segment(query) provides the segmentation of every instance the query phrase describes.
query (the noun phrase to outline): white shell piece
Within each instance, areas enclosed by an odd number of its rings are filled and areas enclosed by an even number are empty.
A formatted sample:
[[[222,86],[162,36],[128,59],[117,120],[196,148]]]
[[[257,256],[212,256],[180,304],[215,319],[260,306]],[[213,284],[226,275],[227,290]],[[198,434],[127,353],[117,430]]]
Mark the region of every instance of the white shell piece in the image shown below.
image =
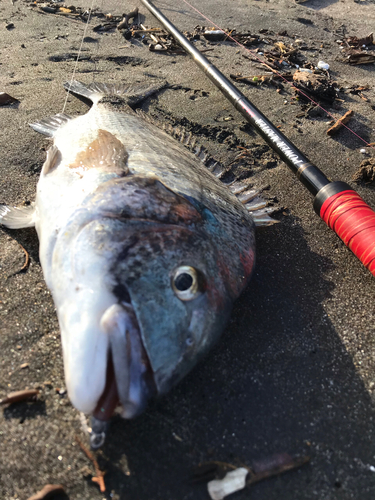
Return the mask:
[[[324,70],[329,70],[330,66],[329,64],[323,61],[319,61],[317,65],[318,68]]]
[[[212,500],[222,500],[227,496],[231,494],[244,488],[246,484],[246,477],[249,471],[245,468],[239,468],[227,473],[225,477],[221,480],[213,480],[209,482],[207,486],[209,494]]]
[[[204,35],[226,35],[224,34],[226,33],[221,30],[206,30],[204,33]]]

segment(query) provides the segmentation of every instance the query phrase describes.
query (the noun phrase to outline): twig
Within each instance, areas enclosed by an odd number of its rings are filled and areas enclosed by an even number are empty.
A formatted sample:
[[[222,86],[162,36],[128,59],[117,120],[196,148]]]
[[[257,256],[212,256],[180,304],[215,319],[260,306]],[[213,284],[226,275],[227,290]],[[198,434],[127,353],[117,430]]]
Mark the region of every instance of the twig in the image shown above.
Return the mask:
[[[86,447],[76,434],[75,438],[77,442],[90,461],[93,463],[95,470],[96,477],[92,477],[92,481],[98,484],[100,489],[101,494],[102,492],[103,494],[106,490],[104,479],[105,472],[101,471],[101,469],[100,469],[97,461],[93,455]]]
[[[351,118],[353,114],[353,110],[350,110],[344,114],[332,127],[327,130],[327,135],[331,136],[338,132],[342,125],[347,123]]]
[[[29,254],[22,245],[18,242],[17,242],[25,254],[25,261],[22,267],[18,270],[11,274],[7,276],[7,280],[8,279],[18,274],[23,271],[28,267],[30,259],[29,256]]]
[[[271,462],[273,458],[280,460],[281,464],[275,464],[275,466],[270,465],[268,469],[256,471],[254,466],[252,470],[250,467],[246,467],[249,471],[250,477],[247,482],[247,485],[251,485],[263,480],[286,472],[300,467],[304,465],[310,461],[310,457],[306,456],[295,458],[294,459],[286,454],[280,454],[280,459],[278,455],[271,457]],[[284,463],[281,462],[284,460]]]
[[[18,243],[22,250],[24,251],[25,255],[25,260],[24,264],[18,272],[18,273],[24,270],[28,267],[29,261],[29,254],[25,249],[20,243]]]
[[[131,30],[133,34],[136,33],[157,33],[165,34],[165,32],[163,29],[159,28],[148,28],[143,29],[133,29]]]
[[[62,15],[61,14],[53,13],[47,13],[40,10],[36,10],[32,11],[42,15],[51,15],[53,16],[60,17],[61,19]],[[77,21],[77,20],[70,17],[68,17],[74,14],[64,14],[64,19],[67,19],[72,22],[77,24],[82,25],[82,21]],[[80,16],[78,15],[74,15],[78,18]]]
[[[150,34],[151,39],[157,44],[161,44],[163,47],[164,45],[162,44],[161,43],[159,39],[152,34]],[[140,28],[141,27],[143,31],[145,31],[148,29],[142,24],[140,24]]]
[[[10,404],[27,400],[35,399],[38,394],[39,394],[39,390],[35,389],[31,389],[33,390],[23,390],[10,393],[4,398],[0,401],[0,405],[9,404]]]

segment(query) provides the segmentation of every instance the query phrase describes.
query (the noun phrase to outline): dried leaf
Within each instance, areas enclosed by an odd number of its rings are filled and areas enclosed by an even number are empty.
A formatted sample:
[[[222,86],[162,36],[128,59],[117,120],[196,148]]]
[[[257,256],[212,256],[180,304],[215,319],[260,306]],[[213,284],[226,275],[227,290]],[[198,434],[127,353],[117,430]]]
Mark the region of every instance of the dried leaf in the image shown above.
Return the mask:
[[[361,47],[364,45],[372,45],[374,42],[373,33],[370,33],[368,36],[360,38],[354,36],[346,38],[345,40],[349,45],[357,47]]]

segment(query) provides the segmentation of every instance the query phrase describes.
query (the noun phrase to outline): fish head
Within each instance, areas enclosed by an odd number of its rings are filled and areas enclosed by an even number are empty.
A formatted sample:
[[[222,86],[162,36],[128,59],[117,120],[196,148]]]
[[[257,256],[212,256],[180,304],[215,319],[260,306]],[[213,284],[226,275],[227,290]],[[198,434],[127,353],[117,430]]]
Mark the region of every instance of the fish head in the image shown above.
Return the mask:
[[[148,192],[147,215],[144,208],[128,201],[126,206],[132,206],[131,213],[120,213],[117,206],[93,218],[70,234],[69,258],[63,257],[69,279],[69,291],[65,286],[57,298],[56,288],[54,295],[61,327],[67,387],[71,399],[76,408],[106,420],[119,400],[124,418],[132,418],[143,410],[149,398],[166,392],[188,372],[216,341],[223,330],[230,314],[233,301],[245,285],[254,264],[254,248],[249,248],[246,263],[235,253],[236,245],[211,228],[215,218],[205,210],[199,210],[186,198],[171,192],[160,183],[155,181],[153,198]],[[124,195],[116,186],[116,196],[109,196],[119,202]],[[60,244],[55,249],[55,262],[65,246]],[[159,205],[149,209],[156,195]],[[161,200],[165,206],[160,208]]]

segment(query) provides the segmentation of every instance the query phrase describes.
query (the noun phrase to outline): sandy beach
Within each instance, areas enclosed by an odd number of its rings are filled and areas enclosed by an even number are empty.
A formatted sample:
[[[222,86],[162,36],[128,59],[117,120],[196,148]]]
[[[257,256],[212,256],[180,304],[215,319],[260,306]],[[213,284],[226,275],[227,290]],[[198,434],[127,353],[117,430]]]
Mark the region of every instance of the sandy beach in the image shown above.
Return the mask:
[[[69,401],[65,388],[59,328],[52,298],[44,282],[38,255],[38,240],[34,229],[0,230],[0,399],[13,391],[38,388],[38,400],[0,407],[0,498],[6,500],[26,500],[47,484],[62,484],[70,500],[208,500],[207,484],[191,482],[192,469],[201,463],[215,461],[251,467],[254,462],[280,453],[311,457],[308,464],[236,492],[232,499],[293,500],[373,499],[375,495],[375,279],[314,212],[310,194],[186,54],[151,51],[140,37],[127,39],[117,30],[102,31],[94,29],[106,20],[93,16],[86,32],[83,20],[78,16],[43,11],[40,3],[0,1],[0,90],[19,100],[14,104],[0,106],[0,204],[21,205],[32,203],[49,142],[27,124],[61,112],[66,96],[62,84],[73,76],[82,82],[137,81],[153,77],[165,79],[171,86],[145,102],[141,108],[171,125],[182,124],[219,160],[228,166],[242,150],[247,152],[236,173],[251,176],[256,184],[269,184],[267,194],[282,208],[276,217],[281,223],[257,232],[257,265],[251,283],[235,305],[231,320],[218,345],[173,391],[151,404],[144,414],[129,422],[115,416],[105,446],[95,455],[105,475],[106,491],[102,493],[91,479],[96,470],[78,444],[75,436],[88,445],[79,415]],[[297,47],[300,60],[315,66],[320,60],[329,64],[329,80],[336,83],[336,99],[320,103],[337,119],[351,109],[354,113],[348,125],[357,135],[344,128],[331,138],[326,132],[333,119],[300,98],[289,85],[234,83],[315,164],[331,179],[346,181],[375,209],[375,184],[351,181],[364,159],[374,158],[374,150],[363,145],[375,141],[375,113],[374,64],[349,65],[343,59],[342,41],[350,37],[367,37],[375,28],[375,1],[333,0],[236,0],[229,2],[202,1],[194,5],[220,27],[260,37],[258,42],[249,48],[263,55],[276,43]],[[250,54],[229,41],[210,42],[202,37],[195,44],[226,75],[258,76],[268,73]],[[154,3],[182,31],[193,32],[196,26],[213,26],[181,1],[162,0]],[[138,0],[122,3],[111,0],[94,5],[98,12],[118,16],[139,7],[144,26],[161,26]],[[86,113],[87,105],[70,95],[64,112],[73,115]],[[76,54],[85,35],[80,61],[75,65]],[[90,6],[75,0],[70,4],[88,10]],[[367,52],[375,56],[375,46],[370,44]],[[27,253],[30,262],[23,270]]]

